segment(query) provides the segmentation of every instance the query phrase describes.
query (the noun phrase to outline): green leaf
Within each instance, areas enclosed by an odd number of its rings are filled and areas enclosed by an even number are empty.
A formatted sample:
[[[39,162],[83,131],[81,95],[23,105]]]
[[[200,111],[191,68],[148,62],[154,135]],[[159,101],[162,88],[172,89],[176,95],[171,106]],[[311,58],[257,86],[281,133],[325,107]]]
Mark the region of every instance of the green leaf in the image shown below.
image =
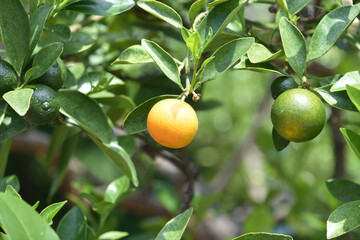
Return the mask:
[[[20,184],[18,179],[16,175],[12,175],[5,177],[0,180],[0,192],[5,192],[7,186],[10,185],[18,192],[20,189]]]
[[[287,73],[276,67],[271,64],[264,62],[266,63],[260,63],[254,64],[249,61],[246,59],[245,59],[241,61],[241,62],[234,66],[233,70],[247,70],[256,72],[269,73],[276,73],[282,75],[288,75]]]
[[[71,31],[69,27],[69,26],[61,24],[56,24],[48,27],[49,30],[56,35],[64,42],[66,42],[71,40]]]
[[[36,71],[35,72],[30,79],[31,80],[38,78],[44,74],[52,65],[61,54],[63,50],[63,45],[60,43],[52,43],[40,49],[40,50],[35,56],[32,65],[32,67],[37,67]]]
[[[270,61],[270,60],[282,58],[284,56],[284,52],[285,51],[281,50],[273,54],[263,45],[258,43],[253,43],[253,44],[247,53],[249,59],[251,63],[258,63]]]
[[[294,15],[301,11],[305,6],[311,2],[311,0],[297,0],[295,1],[291,0],[287,0],[287,4],[289,12],[292,15]]]
[[[98,15],[103,16],[119,14],[129,10],[136,4],[133,0],[79,0],[81,1],[76,1],[76,2],[67,6],[66,9],[75,11],[83,13],[90,15]]]
[[[30,25],[29,21],[28,16],[20,0],[1,0],[0,9],[0,26],[1,34],[6,52],[7,56],[15,70],[20,74],[25,61],[28,57],[29,48],[30,40]]]
[[[12,108],[8,107],[6,110],[5,116],[1,125],[0,126],[0,142],[1,142],[15,135],[24,131],[28,128],[28,125],[26,121],[15,112]]]
[[[359,112],[360,110],[360,89],[358,89],[354,87],[347,85],[346,88],[347,91],[346,91],[350,99],[357,109]]]
[[[37,68],[38,67],[31,67],[30,69],[26,71],[24,79],[24,85],[27,85],[34,73],[36,72]]]
[[[344,179],[330,179],[326,181],[326,185],[328,189],[333,196],[341,201],[346,202],[360,200],[360,185],[348,180]],[[356,136],[360,139],[359,135]]]
[[[50,225],[52,224],[52,220],[55,216],[60,210],[67,202],[68,201],[63,201],[61,202],[52,204],[48,206],[44,209],[41,211],[40,216]]]
[[[8,104],[6,102],[2,101],[0,101],[0,127],[5,117],[5,114],[8,107]]]
[[[67,90],[63,90],[58,92],[58,97],[60,104],[60,112],[66,116],[72,119],[82,127],[85,131],[89,132],[93,136],[98,138],[105,143],[110,143],[111,139],[111,129],[108,123],[106,116],[98,104],[93,100],[84,94],[77,91]]]
[[[273,128],[272,133],[272,137],[274,145],[277,151],[281,151],[287,147],[289,145],[290,141],[284,138]]]
[[[344,137],[347,143],[353,151],[359,160],[360,160],[360,135],[353,131],[349,129],[344,128],[340,128],[340,130]]]
[[[199,0],[195,1],[190,7],[189,12],[189,17],[191,24],[193,24],[197,16],[200,12],[205,4],[207,0]]]
[[[51,6],[45,5],[38,7],[31,19],[30,20],[30,30],[31,34],[29,52],[30,56],[33,52],[39,40],[49,13]]]
[[[9,185],[6,187],[5,194],[13,196],[17,198],[21,199],[21,197],[17,191],[10,185]]]
[[[302,78],[306,65],[306,45],[304,37],[294,24],[293,25],[286,17],[282,17],[279,24],[280,33],[283,46],[285,54],[290,65],[298,76]]]
[[[346,85],[348,85],[359,88],[360,86],[360,71],[352,71],[354,72],[349,72],[347,73],[342,77],[331,87],[330,91],[333,92],[341,91],[346,90]]]
[[[86,240],[87,223],[85,215],[83,213],[80,208],[76,206],[72,208],[69,212],[65,214],[65,216],[61,219],[57,228],[57,232],[61,240],[62,239]]]
[[[105,233],[104,233],[99,236],[99,240],[115,240],[123,238],[129,235],[128,234],[127,232],[114,231],[110,231]]]
[[[262,233],[261,232],[257,233],[248,233],[241,236],[237,237],[231,240],[291,240],[293,239],[291,236],[279,234],[266,233]]]
[[[130,157],[126,151],[120,146],[115,142],[111,142],[110,144],[105,144],[92,137],[91,138],[96,144],[119,168],[132,182],[136,187],[138,186],[138,182],[136,170],[134,165]]]
[[[199,77],[199,81],[202,83],[215,79],[218,76],[223,73],[233,65],[249,50],[251,46],[254,42],[254,38],[241,38],[232,41],[224,45],[211,55],[215,58],[209,62],[203,70]]]
[[[19,89],[12,91],[10,91],[3,95],[4,100],[21,116],[24,116],[28,110],[30,106],[30,100],[34,91],[33,89],[23,88],[25,89]]]
[[[359,216],[360,206],[360,200],[356,201],[352,202],[346,203],[335,210],[331,213],[327,221],[327,238],[330,239],[343,235],[348,232],[360,226],[360,220]]]
[[[167,22],[177,28],[181,28],[183,27],[182,22],[182,20],[180,16],[175,10],[168,6],[160,2],[152,0],[141,0],[137,2],[137,5],[141,8],[154,16]]]
[[[111,203],[116,204],[121,195],[127,191],[129,189],[130,183],[129,179],[125,176],[123,176],[111,182],[107,187],[105,193],[104,200]]]
[[[170,240],[168,239],[175,240],[181,240],[181,238],[184,232],[192,214],[193,209],[191,208],[186,211],[178,215],[174,218],[167,222],[160,232],[157,236],[155,240]]]
[[[333,10],[324,17],[321,20],[317,26],[313,35],[311,39],[307,61],[310,61],[320,57],[328,51],[336,42],[339,38],[360,12],[360,5],[354,5],[352,6],[348,6],[337,8]]]
[[[140,45],[134,45],[124,50],[120,55],[112,64],[131,64],[146,63],[153,62],[153,60],[143,47]]]
[[[49,225],[42,219],[34,209],[25,202],[18,198],[8,194],[0,193],[0,223],[6,234],[9,239],[19,239],[54,240],[59,240],[59,238]]]
[[[206,16],[201,22],[200,24],[196,26],[196,31],[200,34],[202,46],[205,48],[207,44],[204,44],[206,39],[208,36],[211,28],[213,33],[211,37],[208,42],[208,43],[218,35],[222,32],[241,8],[248,0],[231,0],[226,2],[216,5]]]
[[[78,91],[79,91],[85,94],[94,93],[100,93],[106,90],[117,87],[125,84],[124,83],[123,81],[112,74],[108,72],[102,71],[95,71],[93,72],[89,72],[79,79],[77,85],[78,83]]]
[[[331,85],[328,85],[323,87],[317,88],[312,89],[317,93],[330,105],[336,108],[342,109],[343,110],[356,111],[356,108],[349,98],[348,94],[344,91],[334,92],[330,92]]]
[[[196,32],[195,32],[186,40],[186,44],[191,53],[197,58],[198,52],[200,48],[200,35]]]
[[[127,133],[132,134],[141,132],[146,130],[147,128],[147,117],[152,107],[158,102],[164,99],[171,98],[175,98],[178,96],[174,95],[162,95],[149,99],[142,103],[130,112],[124,121],[124,129]]]
[[[180,75],[178,69],[178,67],[175,61],[172,56],[163,49],[157,44],[154,42],[144,39],[142,39],[141,43],[142,45],[151,57],[160,68],[167,77],[174,82],[182,89],[184,89],[181,83]]]
[[[290,13],[289,12],[287,2],[286,0],[276,0],[276,1],[281,7],[288,16],[289,16]]]
[[[58,190],[66,175],[66,174],[70,160],[77,146],[78,141],[80,137],[80,133],[82,133],[76,128],[70,128],[67,137],[64,141],[61,148],[60,154],[56,171],[52,180],[48,196],[48,201],[50,201],[57,191]]]
[[[88,49],[93,45],[95,41],[92,36],[86,33],[82,32],[73,32],[71,35],[71,40],[64,44],[64,49],[63,53],[64,55],[68,54],[72,54],[77,53],[84,51]]]
[[[108,215],[112,210],[114,206],[113,204],[108,202],[102,201],[101,202],[97,202],[92,206],[92,210],[99,214],[99,215],[104,216]]]

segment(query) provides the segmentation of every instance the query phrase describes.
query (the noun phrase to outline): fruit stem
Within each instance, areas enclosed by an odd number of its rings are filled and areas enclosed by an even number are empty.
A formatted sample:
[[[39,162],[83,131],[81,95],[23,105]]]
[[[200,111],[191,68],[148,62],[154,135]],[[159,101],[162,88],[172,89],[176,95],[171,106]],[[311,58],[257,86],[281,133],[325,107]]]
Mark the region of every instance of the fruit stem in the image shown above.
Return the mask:
[[[183,95],[180,100],[183,101],[185,101],[186,97],[189,95],[189,91],[185,91],[183,94]]]

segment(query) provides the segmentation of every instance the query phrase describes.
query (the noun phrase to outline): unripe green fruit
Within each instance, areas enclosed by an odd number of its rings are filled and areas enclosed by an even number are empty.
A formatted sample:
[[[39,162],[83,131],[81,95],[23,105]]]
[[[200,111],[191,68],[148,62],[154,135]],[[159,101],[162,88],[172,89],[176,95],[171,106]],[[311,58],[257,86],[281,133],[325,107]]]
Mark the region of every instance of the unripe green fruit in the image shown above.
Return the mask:
[[[293,89],[298,87],[298,85],[294,80],[293,78],[287,77],[279,77],[275,79],[271,85],[271,94],[273,98],[274,99],[275,99],[282,93],[288,90]]]
[[[0,61],[0,98],[7,92],[12,90],[16,88],[18,83],[18,77],[16,72],[13,68],[8,62],[1,60]]]
[[[44,124],[48,123],[57,117],[60,107],[59,103],[56,96],[58,93],[51,88],[45,85],[41,84],[36,84],[35,87],[34,92],[31,98],[30,103],[30,107],[28,111],[24,117],[30,122],[36,124]]]
[[[298,88],[289,90],[280,95],[275,101],[271,111],[271,120],[277,132],[284,138],[294,142],[303,142],[308,141],[316,137],[322,130],[324,126],[326,118],[326,114],[325,109],[320,99],[315,94],[308,90]]]
[[[52,65],[47,72],[38,78],[32,81],[32,83],[38,83],[46,85],[54,89],[54,90],[58,90],[63,86],[66,79],[66,68],[63,62],[59,57]]]

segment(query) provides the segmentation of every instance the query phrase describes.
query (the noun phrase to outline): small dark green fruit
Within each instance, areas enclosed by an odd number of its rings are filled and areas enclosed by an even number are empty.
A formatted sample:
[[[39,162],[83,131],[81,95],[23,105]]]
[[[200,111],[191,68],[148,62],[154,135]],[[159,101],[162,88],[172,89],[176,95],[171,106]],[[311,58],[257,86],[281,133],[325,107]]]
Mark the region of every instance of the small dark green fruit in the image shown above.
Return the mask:
[[[34,124],[44,124],[48,123],[57,117],[60,107],[57,97],[56,98],[57,92],[46,85],[40,84],[36,84],[34,90],[33,94],[30,101],[30,107],[28,111],[24,117],[30,122]]]
[[[275,99],[282,93],[288,90],[293,89],[298,87],[298,85],[294,80],[293,78],[287,77],[277,77],[271,85],[271,94],[273,98],[274,99]]]
[[[16,88],[18,83],[18,77],[16,72],[13,68],[8,62],[1,60],[0,61],[0,98],[7,92],[12,90]]]
[[[66,68],[63,62],[59,57],[52,65],[48,71],[44,74],[38,78],[32,81],[32,83],[38,83],[46,85],[54,89],[54,90],[58,90],[63,86],[66,79]]]

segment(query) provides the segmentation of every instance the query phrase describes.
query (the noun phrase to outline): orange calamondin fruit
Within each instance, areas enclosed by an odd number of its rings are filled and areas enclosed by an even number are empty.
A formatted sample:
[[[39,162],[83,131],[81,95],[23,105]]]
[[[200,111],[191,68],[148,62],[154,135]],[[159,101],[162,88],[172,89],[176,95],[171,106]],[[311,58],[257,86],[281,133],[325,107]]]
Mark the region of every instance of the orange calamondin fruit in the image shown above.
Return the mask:
[[[194,110],[190,105],[183,101],[176,99],[166,99],[160,101],[153,106],[148,115],[147,122],[147,126],[150,136],[157,142],[162,145],[166,147],[173,148],[180,148],[184,147],[190,143],[195,137],[198,129],[198,121],[197,116]]]

